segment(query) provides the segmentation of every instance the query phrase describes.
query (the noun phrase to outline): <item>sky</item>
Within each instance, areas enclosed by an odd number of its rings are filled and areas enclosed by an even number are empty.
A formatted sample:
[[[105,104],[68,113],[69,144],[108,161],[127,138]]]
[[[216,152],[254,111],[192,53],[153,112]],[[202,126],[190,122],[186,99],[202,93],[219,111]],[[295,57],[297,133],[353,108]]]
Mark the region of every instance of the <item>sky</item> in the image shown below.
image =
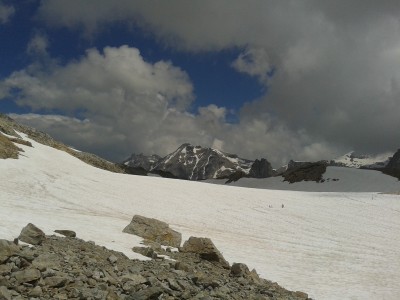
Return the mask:
[[[0,112],[8,114],[19,122],[35,127],[78,149],[95,153],[113,161],[121,161],[133,153],[166,155],[185,142],[215,148],[251,159],[265,157],[277,168],[290,159],[301,160],[331,159],[350,151],[374,154],[395,152],[400,146],[400,7],[399,1],[339,0],[246,0],[192,0],[140,0],[86,0],[22,0],[16,1],[0,0]]]

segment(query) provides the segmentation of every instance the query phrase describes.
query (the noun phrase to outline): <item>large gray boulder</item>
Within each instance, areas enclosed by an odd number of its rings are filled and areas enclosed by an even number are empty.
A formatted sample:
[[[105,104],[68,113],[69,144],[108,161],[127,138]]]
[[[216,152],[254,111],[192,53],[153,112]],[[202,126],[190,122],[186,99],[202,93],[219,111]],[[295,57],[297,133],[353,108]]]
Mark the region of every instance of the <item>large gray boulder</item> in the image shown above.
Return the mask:
[[[204,259],[208,261],[215,262],[219,264],[223,267],[229,269],[230,267],[229,263],[226,261],[220,252],[209,238],[191,237],[186,241],[181,249],[182,252],[199,254],[200,258]]]
[[[157,242],[163,245],[175,247],[179,247],[181,243],[182,237],[180,233],[171,229],[167,223],[160,221],[156,219],[144,217],[139,215],[135,215],[132,219],[131,223],[124,228],[123,232],[137,235],[145,239]]]
[[[18,238],[20,241],[34,245],[39,245],[46,239],[45,234],[44,232],[33,224],[29,223],[28,225],[23,228]]]

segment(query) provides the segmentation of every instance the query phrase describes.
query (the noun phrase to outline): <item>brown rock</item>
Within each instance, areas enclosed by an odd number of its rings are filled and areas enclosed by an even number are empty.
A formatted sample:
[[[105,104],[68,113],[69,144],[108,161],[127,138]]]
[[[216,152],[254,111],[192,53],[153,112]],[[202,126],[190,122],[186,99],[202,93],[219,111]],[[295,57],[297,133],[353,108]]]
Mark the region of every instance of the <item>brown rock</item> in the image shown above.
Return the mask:
[[[8,258],[14,255],[20,251],[19,247],[13,243],[3,239],[0,239],[0,263],[1,263],[5,262]]]
[[[44,279],[45,286],[46,285],[50,287],[61,287],[65,286],[68,281],[68,279],[64,277],[60,276],[51,276],[53,277],[48,277]]]
[[[30,268],[32,269],[27,269],[13,273],[14,276],[19,283],[26,283],[31,282],[37,280],[41,278],[41,272],[38,270],[34,268]]]
[[[179,247],[181,243],[181,235],[180,233],[169,228],[169,225],[166,223],[155,219],[143,217],[144,216],[135,215],[132,219],[130,224],[124,228],[123,232],[137,235],[143,238],[165,245],[175,247]]]
[[[235,277],[241,277],[246,276],[250,274],[250,272],[246,264],[240,263],[234,263],[231,268],[231,272],[230,274]]]
[[[54,230],[54,232],[58,233],[67,237],[75,238],[76,236],[76,232],[75,232],[71,230]]]
[[[28,224],[28,225],[23,228],[18,238],[20,241],[34,245],[40,245],[45,239],[46,238],[44,232],[40,229],[31,223]]]
[[[188,241],[185,242],[181,250],[183,252],[196,253],[203,259],[213,262],[219,263],[223,267],[228,269],[230,268],[229,264],[225,259],[210,239],[208,238],[190,237]]]

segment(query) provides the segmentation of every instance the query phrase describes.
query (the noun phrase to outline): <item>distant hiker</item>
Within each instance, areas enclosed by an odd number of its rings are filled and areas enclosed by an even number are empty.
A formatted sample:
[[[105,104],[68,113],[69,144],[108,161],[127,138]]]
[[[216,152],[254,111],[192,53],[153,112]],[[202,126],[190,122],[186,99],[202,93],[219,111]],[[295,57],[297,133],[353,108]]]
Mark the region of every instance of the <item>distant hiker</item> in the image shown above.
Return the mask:
[[[284,204],[283,203],[281,207],[284,208]]]

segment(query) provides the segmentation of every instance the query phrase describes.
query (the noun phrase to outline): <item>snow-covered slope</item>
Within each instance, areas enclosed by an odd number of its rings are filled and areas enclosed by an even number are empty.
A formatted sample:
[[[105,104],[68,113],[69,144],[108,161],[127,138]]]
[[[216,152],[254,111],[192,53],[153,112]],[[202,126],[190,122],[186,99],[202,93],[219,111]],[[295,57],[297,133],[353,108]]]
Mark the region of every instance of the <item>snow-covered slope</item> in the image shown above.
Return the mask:
[[[390,158],[391,154],[387,153],[376,156],[364,155],[358,155],[353,151],[333,160],[334,164],[355,168],[382,168],[386,166]]]
[[[169,172],[178,178],[192,180],[201,180],[213,178],[225,178],[238,171],[248,173],[253,162],[248,160],[242,159],[234,155],[228,154],[213,148],[204,148],[200,146],[195,146],[188,144],[183,144],[176,150],[159,161],[154,168],[154,170]]]
[[[133,258],[135,254],[129,249],[138,244],[140,238],[121,233],[134,214],[138,214],[159,219],[168,222],[174,230],[181,231],[185,240],[192,235],[210,237],[229,262],[243,262],[256,269],[264,277],[275,281],[289,289],[306,291],[314,299],[400,299],[400,238],[400,196],[371,193],[317,193],[251,189],[149,177],[144,177],[112,173],[89,166],[68,154],[32,141],[33,147],[18,145],[25,150],[18,160],[9,159],[0,161],[0,238],[12,239],[18,235],[22,227],[30,221],[50,234],[55,229],[74,229],[79,237],[126,253]]]

